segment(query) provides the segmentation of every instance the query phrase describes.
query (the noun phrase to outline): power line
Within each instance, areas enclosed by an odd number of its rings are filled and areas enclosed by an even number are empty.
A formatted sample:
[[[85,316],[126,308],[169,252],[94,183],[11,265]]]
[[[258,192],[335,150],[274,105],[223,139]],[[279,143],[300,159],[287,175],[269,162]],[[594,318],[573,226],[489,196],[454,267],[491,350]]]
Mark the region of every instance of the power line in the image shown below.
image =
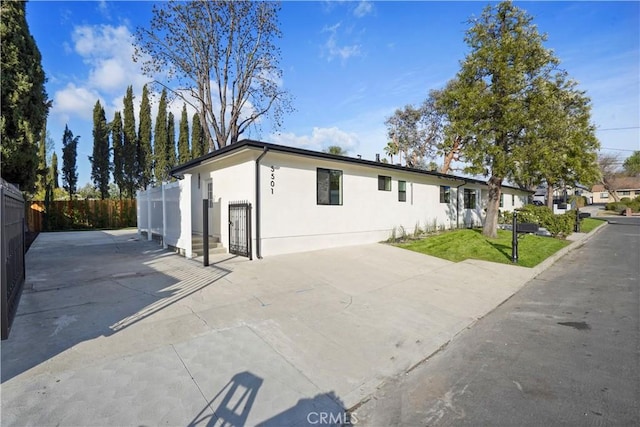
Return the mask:
[[[606,128],[596,129],[596,131],[610,131],[625,130],[640,129],[640,126],[635,126],[631,127],[627,127],[611,128]]]
[[[622,149],[606,147],[601,147],[601,150],[608,150],[617,151],[634,152],[639,150],[626,149]]]

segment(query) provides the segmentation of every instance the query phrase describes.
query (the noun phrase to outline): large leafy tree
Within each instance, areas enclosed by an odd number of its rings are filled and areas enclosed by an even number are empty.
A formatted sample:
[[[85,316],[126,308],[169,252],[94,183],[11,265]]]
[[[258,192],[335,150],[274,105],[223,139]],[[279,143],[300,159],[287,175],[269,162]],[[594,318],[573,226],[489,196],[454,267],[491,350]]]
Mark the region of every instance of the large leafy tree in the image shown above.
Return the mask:
[[[118,188],[119,199],[121,198],[126,185],[124,177],[124,134],[121,113],[117,110],[111,123],[111,135],[113,151],[113,175],[114,181]]]
[[[179,129],[178,147],[179,163],[184,163],[190,160],[189,137],[189,128],[188,117],[186,108],[186,104],[185,104],[182,111]]]
[[[273,2],[242,0],[211,1],[196,0],[187,2],[171,1],[154,6],[152,19],[148,28],[138,28],[136,35],[135,59],[141,61],[144,73],[153,78],[161,76],[166,80],[162,84],[173,89],[175,94],[195,108],[198,113],[210,151],[238,141],[240,137],[251,125],[255,125],[268,113],[272,116],[276,128],[280,125],[283,114],[291,109],[288,94],[280,86],[282,72],[279,66],[280,53],[276,43],[281,34],[278,21],[279,3]]]
[[[140,188],[147,188],[152,179],[153,163],[152,142],[152,132],[151,109],[147,85],[143,85],[142,98],[140,108],[139,121],[137,162],[138,166],[139,184]]]
[[[205,146],[204,136],[201,124],[200,125],[199,114],[194,114],[192,119],[191,136],[191,158],[196,158],[201,156],[207,153],[208,151]]]
[[[41,132],[40,139],[38,147],[38,166],[37,171],[36,192],[39,193],[44,192],[49,183],[48,152],[49,147],[48,140],[49,136],[45,127]]]
[[[0,42],[1,55],[0,92],[0,165],[2,177],[8,181],[19,185],[25,191],[34,191],[38,167],[38,142],[45,131],[45,123],[50,105],[45,88],[46,77],[41,64],[41,54],[29,30],[26,19],[26,2],[18,1],[2,1],[0,5]]]
[[[127,196],[134,199],[136,186],[138,179],[137,172],[138,174],[137,157],[138,148],[133,101],[134,98],[132,86],[128,86],[123,102],[124,103],[123,120],[123,163],[124,183]]]
[[[516,148],[515,156],[520,159],[514,178],[521,186],[532,189],[545,181],[547,188],[547,203],[550,208],[553,203],[553,190],[561,186],[581,184],[591,185],[598,179],[597,152],[600,146],[595,134],[595,127],[590,120],[590,101],[583,91],[578,90],[576,82],[567,78],[566,73],[557,73],[554,79],[538,82],[537,93],[531,94],[529,108],[534,118],[525,135],[525,144]]]
[[[633,154],[626,158],[623,163],[623,167],[626,174],[630,176],[636,176],[640,175],[640,151],[634,151]]]
[[[327,153],[336,155],[345,156],[348,154],[347,150],[346,150],[340,146],[336,145],[330,145],[332,146],[328,146],[326,149],[322,150]]]
[[[555,79],[559,62],[551,50],[544,47],[545,36],[538,32],[531,16],[508,1],[487,7],[479,18],[472,20],[470,29],[466,33],[465,40],[471,49],[464,60],[456,77],[457,83],[446,89],[442,94],[449,122],[448,133],[468,137],[464,149],[464,157],[469,166],[467,170],[472,173],[488,176],[488,199],[483,235],[490,237],[496,237],[500,195],[503,179],[513,180],[528,167],[526,161],[531,152],[525,145],[531,141],[540,123],[531,104],[544,101],[541,96],[542,88]]]
[[[76,193],[77,187],[78,176],[77,169],[77,147],[80,136],[74,136],[66,124],[62,141],[63,161],[62,175],[63,187],[68,193],[71,201]]]
[[[92,165],[91,177],[95,187],[99,192],[101,200],[109,197],[110,162],[109,131],[107,124],[104,109],[98,100],[93,108],[93,155],[88,157]]]
[[[168,150],[167,121],[167,91],[163,89],[159,102],[155,125],[153,141],[154,145],[154,174],[156,182],[160,183],[168,178],[168,161],[167,154]]]

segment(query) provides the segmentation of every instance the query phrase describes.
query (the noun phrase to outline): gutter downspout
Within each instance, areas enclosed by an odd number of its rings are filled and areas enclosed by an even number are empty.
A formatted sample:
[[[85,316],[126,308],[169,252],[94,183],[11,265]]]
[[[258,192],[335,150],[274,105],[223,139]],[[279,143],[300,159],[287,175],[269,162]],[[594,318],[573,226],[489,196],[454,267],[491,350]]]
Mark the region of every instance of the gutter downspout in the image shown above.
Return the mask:
[[[257,158],[255,162],[256,182],[256,207],[255,211],[256,215],[255,221],[256,225],[256,256],[258,259],[262,259],[261,250],[261,229],[260,225],[261,221],[261,204],[260,181],[260,175],[259,170],[260,166],[260,162],[270,149],[265,146],[261,155]]]
[[[463,186],[468,183],[465,180],[463,183],[456,187],[456,228],[459,229],[459,223],[460,215],[459,204],[460,206],[459,199],[459,188]]]

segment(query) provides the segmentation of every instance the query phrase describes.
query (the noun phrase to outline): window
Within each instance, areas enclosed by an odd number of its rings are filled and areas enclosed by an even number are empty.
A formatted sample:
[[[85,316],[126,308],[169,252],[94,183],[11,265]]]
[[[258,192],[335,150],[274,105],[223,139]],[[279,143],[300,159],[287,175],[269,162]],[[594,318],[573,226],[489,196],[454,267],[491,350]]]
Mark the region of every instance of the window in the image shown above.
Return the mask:
[[[629,196],[631,192],[629,191],[622,191],[622,195],[625,196]]]
[[[464,208],[467,209],[475,209],[476,207],[476,191],[472,189],[469,189],[465,188],[464,191]]]
[[[317,168],[317,205],[342,205],[342,172],[343,171]]]
[[[515,206],[515,196],[513,193],[511,196],[511,202],[512,206]]]
[[[448,203],[450,202],[450,198],[451,190],[449,186],[440,186],[440,203]]]
[[[499,207],[505,207],[503,206],[504,204],[504,195],[502,192],[500,195]]]
[[[406,181],[398,181],[398,200],[401,202],[406,202]]]
[[[634,191],[635,195],[640,195],[640,190],[636,190]]]
[[[607,199],[609,195],[608,192],[604,192],[600,194],[600,198],[603,199]]]
[[[385,191],[391,191],[391,178],[392,177],[379,175],[378,178],[378,190]]]

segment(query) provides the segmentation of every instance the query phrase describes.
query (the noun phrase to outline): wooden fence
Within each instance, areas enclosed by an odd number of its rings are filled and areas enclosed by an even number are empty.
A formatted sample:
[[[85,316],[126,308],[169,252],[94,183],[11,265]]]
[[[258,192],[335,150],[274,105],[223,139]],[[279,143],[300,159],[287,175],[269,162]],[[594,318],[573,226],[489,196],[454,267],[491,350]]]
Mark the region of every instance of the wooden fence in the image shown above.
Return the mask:
[[[77,230],[86,229],[109,229],[129,227],[135,227],[137,218],[136,207],[136,200],[127,199],[117,200],[109,199],[105,200],[91,200],[51,201],[47,207],[43,201],[33,201],[26,212],[27,223],[30,231],[36,232],[45,231]]]

